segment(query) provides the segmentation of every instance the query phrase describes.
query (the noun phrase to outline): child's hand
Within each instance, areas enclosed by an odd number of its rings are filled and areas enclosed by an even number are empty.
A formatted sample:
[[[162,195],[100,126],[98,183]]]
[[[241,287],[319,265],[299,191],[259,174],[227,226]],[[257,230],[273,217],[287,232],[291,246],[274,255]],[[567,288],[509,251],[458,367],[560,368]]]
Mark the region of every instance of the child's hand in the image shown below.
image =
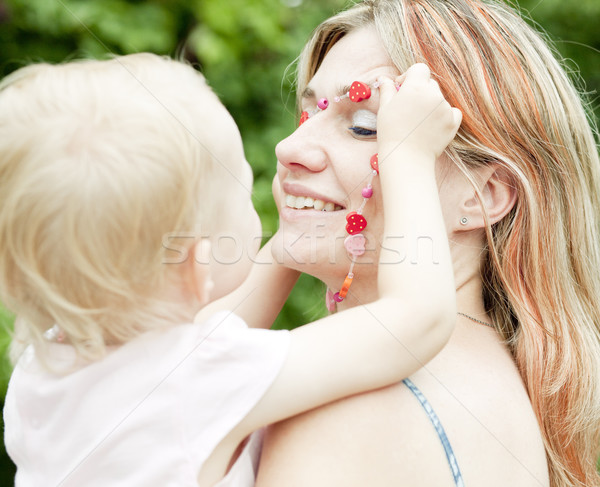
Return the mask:
[[[425,153],[432,156],[434,160],[438,158],[455,136],[462,119],[462,113],[456,108],[452,108],[444,98],[436,81],[430,78],[430,69],[424,64],[415,64],[394,82],[388,78],[380,78],[380,104],[377,125],[380,159],[397,150]],[[396,89],[396,84],[400,84],[400,89]]]

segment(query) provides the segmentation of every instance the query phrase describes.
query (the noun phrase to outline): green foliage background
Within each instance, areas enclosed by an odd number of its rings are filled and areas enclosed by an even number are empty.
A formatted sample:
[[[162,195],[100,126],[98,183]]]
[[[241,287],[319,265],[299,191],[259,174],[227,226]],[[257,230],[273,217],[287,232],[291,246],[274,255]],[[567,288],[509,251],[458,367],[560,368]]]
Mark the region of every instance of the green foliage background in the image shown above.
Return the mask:
[[[275,171],[274,145],[295,128],[294,96],[292,90],[294,68],[288,69],[317,23],[348,5],[345,0],[12,0],[0,0],[0,77],[28,63],[41,61],[58,62],[82,56],[104,58],[110,53],[121,54],[143,51],[183,56],[197,63],[239,125],[244,141],[247,158],[253,166],[255,175],[254,203],[262,219],[265,233],[270,234],[277,229],[277,217],[270,190],[271,181]],[[600,1],[522,0],[518,3],[550,36],[585,90],[591,93],[590,98],[596,117],[600,116],[600,32],[596,26],[600,15]],[[292,327],[324,315],[323,286],[309,277],[303,275],[275,327]],[[0,307],[0,398],[4,397],[10,369],[5,353],[14,316]],[[11,485],[15,467],[0,449],[0,485]]]

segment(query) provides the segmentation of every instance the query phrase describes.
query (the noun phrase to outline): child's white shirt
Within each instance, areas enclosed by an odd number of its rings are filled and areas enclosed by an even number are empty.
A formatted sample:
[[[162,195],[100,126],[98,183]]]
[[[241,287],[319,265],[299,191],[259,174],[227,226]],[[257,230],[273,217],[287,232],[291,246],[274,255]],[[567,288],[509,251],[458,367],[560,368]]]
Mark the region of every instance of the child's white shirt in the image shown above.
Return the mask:
[[[51,343],[53,364],[67,369],[76,365],[76,370],[66,375],[50,373],[43,369],[30,349],[23,356],[11,377],[4,410],[6,448],[17,467],[16,486],[109,486],[197,486],[197,476],[203,464],[218,444],[260,400],[281,369],[288,352],[290,340],[290,332],[252,329],[231,312],[221,312],[204,323],[179,325],[164,331],[150,332],[110,352],[103,360],[86,365],[77,363],[74,349],[68,345]],[[216,485],[242,487],[254,485],[257,457],[260,452],[260,437],[255,433],[226,477]]]

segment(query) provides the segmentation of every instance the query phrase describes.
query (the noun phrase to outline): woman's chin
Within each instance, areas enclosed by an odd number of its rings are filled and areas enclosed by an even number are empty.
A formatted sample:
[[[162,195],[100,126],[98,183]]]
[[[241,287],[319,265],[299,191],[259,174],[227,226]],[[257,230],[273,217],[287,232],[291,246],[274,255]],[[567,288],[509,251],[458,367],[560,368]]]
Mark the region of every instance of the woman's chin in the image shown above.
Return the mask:
[[[336,282],[340,279],[344,279],[350,267],[352,260],[343,243],[348,237],[345,227],[345,210],[326,212],[307,209],[299,210],[285,207],[280,209],[280,227],[273,240],[272,250],[274,258],[285,266],[311,275],[325,282]],[[378,261],[377,238],[368,230],[361,232],[365,235],[367,243],[364,254],[357,258],[356,268],[375,267]]]
[[[282,222],[281,226],[272,241],[272,251],[275,261],[288,267],[309,274],[322,280],[326,280],[332,276],[346,272],[351,262],[344,249],[343,244],[344,236],[334,237],[322,229],[318,232],[304,231],[294,226],[289,226]]]

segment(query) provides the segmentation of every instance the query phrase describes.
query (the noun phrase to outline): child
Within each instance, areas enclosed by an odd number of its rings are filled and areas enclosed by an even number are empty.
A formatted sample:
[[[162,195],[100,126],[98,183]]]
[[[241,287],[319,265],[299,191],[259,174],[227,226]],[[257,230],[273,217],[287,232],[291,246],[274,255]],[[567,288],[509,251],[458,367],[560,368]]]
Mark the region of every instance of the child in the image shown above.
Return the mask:
[[[381,184],[386,207],[386,235],[401,231],[410,239],[413,219],[443,245],[439,265],[380,265],[380,297],[375,303],[336,314],[291,332],[252,329],[269,327],[298,276],[271,262],[269,244],[262,250],[246,280],[261,226],[250,199],[251,175],[234,122],[199,74],[187,65],[149,54],[137,54],[106,61],[75,62],[60,66],[36,65],[19,70],[0,84],[0,299],[18,314],[14,350],[25,347],[13,374],[5,403],[5,438],[8,452],[17,465],[16,486],[252,485],[260,438],[253,434],[239,457],[246,438],[260,427],[344,396],[398,382],[421,366],[441,349],[450,336],[455,317],[453,278],[437,193],[420,197],[425,203],[408,211],[401,195],[403,185],[418,186],[409,176],[412,167],[432,165],[455,134],[461,121],[420,67],[411,68],[398,95],[391,80],[384,80],[379,90],[389,126],[408,133],[411,117],[436,111],[408,135],[405,153],[393,134],[379,143],[391,154],[381,166]],[[225,279],[212,272],[217,235],[225,235],[245,248],[245,260],[230,266]],[[234,293],[206,306],[211,288],[224,292],[243,283]],[[431,287],[438,291],[433,306],[424,295]],[[398,239],[391,239],[389,251],[398,253]],[[192,317],[205,305],[197,324]],[[418,97],[409,90],[419,85]]]

